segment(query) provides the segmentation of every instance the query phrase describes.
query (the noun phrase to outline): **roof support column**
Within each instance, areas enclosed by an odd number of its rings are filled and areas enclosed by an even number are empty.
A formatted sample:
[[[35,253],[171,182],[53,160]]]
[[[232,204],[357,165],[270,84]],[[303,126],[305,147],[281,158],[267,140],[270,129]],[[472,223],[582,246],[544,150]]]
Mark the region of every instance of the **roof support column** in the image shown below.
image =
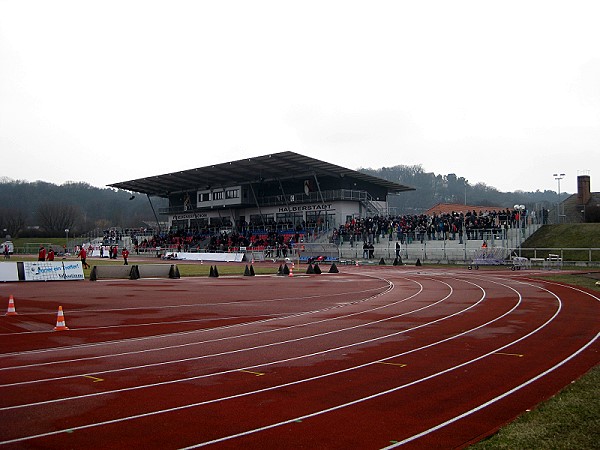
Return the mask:
[[[278,177],[277,179],[279,183],[280,189],[283,195],[284,200],[287,208],[288,208],[288,211],[290,211],[290,206],[288,202],[287,196],[285,192],[282,184],[280,179]]]
[[[258,211],[260,215],[263,226],[265,229],[266,231],[266,226],[263,213],[262,214],[261,208],[255,193],[252,183],[249,183],[250,188],[252,192]]]
[[[327,215],[325,207],[325,202],[322,191],[321,192],[320,184],[317,177],[316,173],[313,173],[313,175],[321,201],[324,207],[324,209],[318,212],[318,216],[320,216],[322,212],[325,212],[324,217],[325,215],[325,222],[327,222]],[[328,223],[326,223],[326,227],[328,228],[329,227]]]
[[[317,177],[316,173],[313,173],[314,178],[316,183],[317,189],[319,193],[321,200],[321,201],[325,206],[325,201],[321,190],[320,188],[320,184]]]
[[[157,223],[158,229],[158,233],[160,236],[161,232],[161,229],[159,220],[156,213],[153,205],[151,201],[150,196],[149,194],[146,194],[149,201],[150,205],[155,217]]]

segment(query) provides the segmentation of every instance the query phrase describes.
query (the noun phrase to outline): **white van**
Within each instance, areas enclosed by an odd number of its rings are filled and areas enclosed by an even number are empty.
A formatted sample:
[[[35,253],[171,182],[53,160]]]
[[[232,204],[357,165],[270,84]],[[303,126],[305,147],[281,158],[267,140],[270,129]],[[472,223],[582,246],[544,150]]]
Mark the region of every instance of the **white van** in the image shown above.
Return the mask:
[[[14,246],[12,241],[6,241],[2,243],[1,250],[1,252],[3,255],[7,246],[9,254],[13,254],[14,252]]]

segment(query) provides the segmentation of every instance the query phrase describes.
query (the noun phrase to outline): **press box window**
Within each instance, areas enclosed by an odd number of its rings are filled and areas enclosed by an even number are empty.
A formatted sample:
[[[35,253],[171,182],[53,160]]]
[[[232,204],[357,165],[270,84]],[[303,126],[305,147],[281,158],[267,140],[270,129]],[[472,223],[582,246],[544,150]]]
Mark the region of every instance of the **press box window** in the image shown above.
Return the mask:
[[[224,191],[221,191],[217,192],[213,192],[213,200],[223,200],[224,198]]]
[[[235,189],[231,190],[227,190],[226,193],[226,199],[230,199],[239,198],[239,191],[238,189]]]
[[[208,202],[210,199],[210,193],[206,192],[208,193],[200,193],[198,196],[198,202]]]

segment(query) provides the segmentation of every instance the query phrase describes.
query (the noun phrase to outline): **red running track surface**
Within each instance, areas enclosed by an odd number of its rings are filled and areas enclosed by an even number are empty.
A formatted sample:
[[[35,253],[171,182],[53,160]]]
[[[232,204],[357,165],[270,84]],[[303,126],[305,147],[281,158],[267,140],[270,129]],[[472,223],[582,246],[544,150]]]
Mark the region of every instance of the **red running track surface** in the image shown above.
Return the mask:
[[[11,283],[0,285],[0,300],[13,295],[18,315],[0,317],[0,448],[239,448],[462,448],[490,434],[556,392],[598,364],[599,296],[578,288],[531,278],[532,272],[484,270],[346,266],[337,274],[202,278],[127,281]],[[63,309],[68,331],[54,331],[59,304]]]

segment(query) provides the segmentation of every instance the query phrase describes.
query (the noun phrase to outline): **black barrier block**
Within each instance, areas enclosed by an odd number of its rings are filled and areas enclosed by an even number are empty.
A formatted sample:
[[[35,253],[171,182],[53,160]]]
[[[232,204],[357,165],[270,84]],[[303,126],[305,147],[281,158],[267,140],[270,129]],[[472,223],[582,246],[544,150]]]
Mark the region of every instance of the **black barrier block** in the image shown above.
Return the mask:
[[[283,267],[283,275],[289,275],[290,271],[289,266],[288,268],[287,264],[284,264]]]
[[[313,269],[315,274],[321,274],[322,272],[322,271],[319,266],[319,264],[315,264]]]
[[[241,262],[247,262],[248,260],[245,253],[244,253],[242,257]]]
[[[278,276],[282,276],[284,275],[283,270],[283,265],[280,264],[277,274]]]
[[[418,266],[422,266],[422,264],[419,258],[416,260],[416,264],[414,265]]]
[[[93,266],[90,276],[90,280],[94,281],[102,279],[126,279],[135,280],[140,278],[140,271],[138,265],[102,265],[100,266]]]
[[[17,269],[18,277],[19,281],[25,281],[25,272],[24,263],[22,262],[17,262]]]
[[[139,279],[140,277],[139,269],[137,265],[132,265],[131,268],[129,276],[129,279],[134,280]]]
[[[214,273],[214,269],[212,265],[210,267],[209,277],[213,277],[215,276]]]
[[[219,277],[218,269],[216,265],[214,267],[214,277]]]
[[[329,273],[339,273],[339,269],[337,267],[335,263],[333,263],[330,268],[329,271]]]
[[[306,274],[312,274],[316,273],[314,271],[313,265],[309,263],[308,268],[307,266]]]
[[[177,265],[171,265],[171,267],[169,273],[169,278],[175,279],[179,279],[180,278],[180,274]]]
[[[250,276],[255,276],[255,272],[253,268],[253,265],[250,265]]]
[[[382,257],[379,262],[379,265],[386,265],[384,258]]]
[[[250,276],[250,273],[248,265],[246,265],[245,268],[244,272],[244,276]]]

